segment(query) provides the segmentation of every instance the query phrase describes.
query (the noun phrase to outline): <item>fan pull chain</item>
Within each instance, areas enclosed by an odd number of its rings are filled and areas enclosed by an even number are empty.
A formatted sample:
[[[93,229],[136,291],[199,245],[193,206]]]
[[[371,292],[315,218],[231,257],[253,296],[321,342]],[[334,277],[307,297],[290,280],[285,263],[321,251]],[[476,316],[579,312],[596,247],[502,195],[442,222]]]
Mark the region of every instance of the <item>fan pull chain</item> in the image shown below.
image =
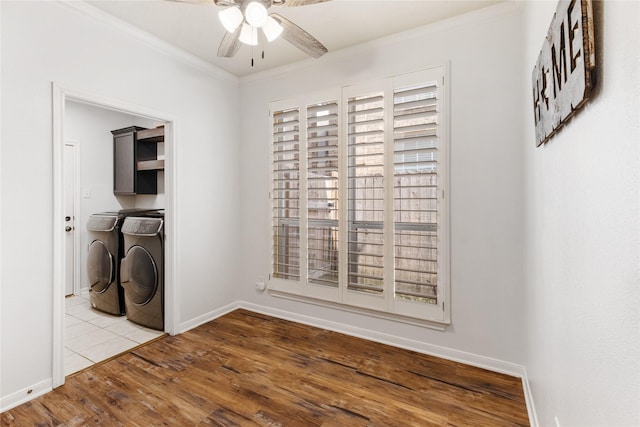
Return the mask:
[[[263,35],[259,33],[259,37],[258,38],[261,51],[261,56],[263,60],[264,58],[264,40],[261,36]]]
[[[265,55],[265,54],[263,42],[264,41],[260,40],[261,50],[261,59],[263,59],[264,61]],[[252,49],[251,66],[252,67],[254,67],[255,62],[254,61],[255,47],[253,46],[250,48]]]

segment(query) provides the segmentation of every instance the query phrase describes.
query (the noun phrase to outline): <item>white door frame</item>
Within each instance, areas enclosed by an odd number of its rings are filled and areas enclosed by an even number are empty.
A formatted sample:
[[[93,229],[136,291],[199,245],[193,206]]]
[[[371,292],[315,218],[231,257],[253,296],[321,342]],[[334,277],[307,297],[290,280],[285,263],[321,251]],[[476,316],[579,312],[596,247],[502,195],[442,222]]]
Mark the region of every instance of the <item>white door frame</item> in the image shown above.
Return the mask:
[[[70,140],[64,140],[63,149],[65,145],[73,146],[75,151],[74,160],[75,160],[74,171],[74,191],[73,222],[75,230],[74,231],[74,259],[73,284],[72,295],[80,295],[81,290],[80,279],[80,259],[80,247],[81,241],[80,239],[79,224],[75,221],[81,217],[80,204],[80,196],[79,192],[80,186],[80,173],[81,145],[78,141]],[[63,167],[67,166],[66,165],[63,158]],[[56,227],[60,225],[58,224],[53,226]]]
[[[165,294],[165,331],[172,335],[179,332],[178,297],[176,278],[177,219],[178,215],[176,192],[176,179],[177,151],[176,146],[178,125],[175,117],[170,114],[120,100],[70,89],[52,81],[53,115],[53,244],[53,312],[52,327],[53,331],[52,386],[56,388],[64,384],[64,292],[64,227],[55,225],[64,224],[64,203],[63,154],[65,139],[64,131],[65,117],[65,103],[69,100],[158,121],[165,122],[165,272],[164,278]]]

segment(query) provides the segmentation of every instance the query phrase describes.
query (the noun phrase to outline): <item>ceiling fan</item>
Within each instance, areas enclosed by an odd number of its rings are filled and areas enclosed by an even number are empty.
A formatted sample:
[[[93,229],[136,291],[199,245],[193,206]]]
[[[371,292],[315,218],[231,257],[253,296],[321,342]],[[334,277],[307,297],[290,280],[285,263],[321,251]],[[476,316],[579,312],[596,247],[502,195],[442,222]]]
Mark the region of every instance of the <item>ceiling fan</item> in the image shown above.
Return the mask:
[[[217,53],[218,57],[233,57],[239,49],[242,43],[254,46],[258,44],[260,29],[266,40],[270,42],[281,36],[290,43],[310,56],[317,58],[328,52],[326,47],[313,36],[286,18],[276,13],[268,13],[270,6],[293,7],[325,2],[330,0],[213,0],[214,5],[226,7],[218,13],[220,20],[227,31],[221,42]],[[193,3],[206,3],[210,4],[212,0],[173,0],[175,1]]]

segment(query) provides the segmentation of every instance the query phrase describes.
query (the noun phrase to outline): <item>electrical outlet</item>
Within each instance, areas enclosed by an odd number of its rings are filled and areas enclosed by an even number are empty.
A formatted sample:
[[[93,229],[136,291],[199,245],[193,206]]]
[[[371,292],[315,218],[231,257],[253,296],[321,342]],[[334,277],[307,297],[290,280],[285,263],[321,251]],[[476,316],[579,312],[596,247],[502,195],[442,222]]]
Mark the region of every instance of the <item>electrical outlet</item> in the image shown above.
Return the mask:
[[[256,291],[262,292],[263,291],[266,289],[266,286],[264,277],[260,276],[262,277],[258,277],[258,279],[256,283]]]
[[[555,423],[556,427],[561,427],[561,425],[557,416],[555,416]]]

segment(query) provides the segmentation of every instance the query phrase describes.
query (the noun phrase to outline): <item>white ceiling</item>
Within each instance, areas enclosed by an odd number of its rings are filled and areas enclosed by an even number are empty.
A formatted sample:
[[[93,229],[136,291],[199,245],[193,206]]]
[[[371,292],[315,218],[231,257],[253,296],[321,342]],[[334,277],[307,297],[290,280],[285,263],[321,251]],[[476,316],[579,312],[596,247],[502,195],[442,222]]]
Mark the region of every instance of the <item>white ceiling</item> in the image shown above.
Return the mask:
[[[218,46],[225,32],[217,17],[217,12],[223,8],[212,4],[196,4],[157,0],[148,1],[130,0],[96,0],[88,3],[161,39],[237,76],[243,76],[305,59],[306,55],[281,38],[260,47],[242,46],[235,58],[220,58],[216,56]],[[436,22],[498,3],[505,0],[451,0],[447,1],[427,0],[333,0],[322,3],[298,7],[271,7],[269,12],[276,12],[289,19],[311,34],[327,47],[330,52]],[[250,64],[253,55],[254,67]],[[265,57],[261,58],[263,48]]]

